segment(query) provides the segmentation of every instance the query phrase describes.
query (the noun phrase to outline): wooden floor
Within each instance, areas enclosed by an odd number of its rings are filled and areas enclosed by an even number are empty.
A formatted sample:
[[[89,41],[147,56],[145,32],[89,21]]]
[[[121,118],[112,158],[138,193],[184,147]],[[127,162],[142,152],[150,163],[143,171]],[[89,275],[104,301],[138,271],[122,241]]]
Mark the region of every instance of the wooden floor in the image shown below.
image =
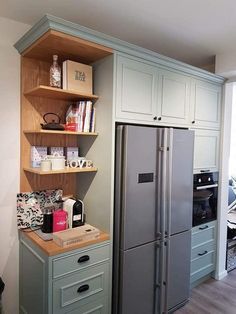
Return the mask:
[[[202,284],[191,290],[191,294],[190,301],[183,307],[175,312],[175,314],[236,314],[236,269],[229,273],[225,278],[220,281],[217,281],[213,279],[210,279]]]

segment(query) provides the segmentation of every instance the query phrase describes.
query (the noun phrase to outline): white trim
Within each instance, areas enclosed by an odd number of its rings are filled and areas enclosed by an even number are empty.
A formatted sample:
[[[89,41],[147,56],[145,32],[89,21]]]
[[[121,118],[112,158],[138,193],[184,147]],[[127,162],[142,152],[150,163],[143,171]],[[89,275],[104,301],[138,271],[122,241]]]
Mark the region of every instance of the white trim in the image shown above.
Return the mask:
[[[224,98],[222,104],[222,126],[221,133],[220,156],[220,172],[219,183],[218,214],[218,219],[217,246],[216,265],[215,278],[219,279],[223,278],[223,274],[227,273],[225,269],[226,265],[226,252],[227,230],[227,220],[228,198],[228,184],[229,176],[228,172],[229,166],[230,144],[231,130],[231,118],[233,98],[233,92],[235,84],[234,82],[225,84],[224,93]]]
[[[214,278],[217,280],[221,280],[227,276],[228,274],[226,270],[222,271],[221,273],[217,274],[215,274]]]

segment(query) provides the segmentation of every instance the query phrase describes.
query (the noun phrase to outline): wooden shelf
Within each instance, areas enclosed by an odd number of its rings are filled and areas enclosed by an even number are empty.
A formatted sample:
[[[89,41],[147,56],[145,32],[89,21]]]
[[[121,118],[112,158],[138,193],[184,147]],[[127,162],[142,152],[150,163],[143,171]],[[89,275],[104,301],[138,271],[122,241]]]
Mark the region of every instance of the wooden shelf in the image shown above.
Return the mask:
[[[49,30],[44,34],[35,42],[31,46],[25,50],[22,54],[25,57],[41,60],[51,63],[52,61],[52,55],[57,54],[59,57],[59,61],[62,62],[65,60],[70,60],[82,63],[90,64],[103,58],[114,53],[111,48],[82,39],[77,37],[53,30]]]
[[[74,90],[66,90],[52,87],[43,85],[39,85],[39,86],[33,88],[25,92],[24,91],[24,95],[41,97],[57,99],[62,100],[97,100],[98,96],[97,95],[87,94],[80,93]]]
[[[23,133],[28,134],[57,134],[68,135],[85,136],[96,136],[99,134],[96,132],[83,132],[65,131],[49,130],[45,130],[43,129],[41,130],[27,130],[23,131]]]
[[[38,168],[24,167],[23,170],[28,172],[33,173],[40,175],[44,175],[61,174],[71,174],[75,173],[90,172],[96,172],[97,170],[98,169],[93,167],[89,168],[65,168],[64,170],[52,171],[41,171],[40,168]]]

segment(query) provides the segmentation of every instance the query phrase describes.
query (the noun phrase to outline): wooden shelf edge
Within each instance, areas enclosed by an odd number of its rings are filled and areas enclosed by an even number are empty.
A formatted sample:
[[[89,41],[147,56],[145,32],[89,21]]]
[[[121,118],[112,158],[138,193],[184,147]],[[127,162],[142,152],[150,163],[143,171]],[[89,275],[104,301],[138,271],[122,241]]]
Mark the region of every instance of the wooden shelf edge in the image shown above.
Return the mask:
[[[75,173],[92,172],[97,172],[97,168],[93,167],[89,168],[65,168],[64,170],[52,171],[41,171],[40,168],[23,167],[23,169],[24,171],[40,175],[45,175],[62,174],[71,174]]]
[[[48,98],[55,98],[72,100],[79,99],[88,99],[97,100],[99,97],[97,95],[81,93],[75,90],[68,90],[56,88],[44,85],[39,85],[35,87],[24,92],[24,95],[29,96],[36,96]]]
[[[24,235],[32,241],[49,256],[52,256],[66,252],[76,249],[82,248],[91,245],[101,243],[105,241],[109,241],[110,239],[110,235],[102,231],[99,237],[95,239],[88,240],[79,242],[75,244],[71,244],[63,247],[58,246],[53,240],[51,241],[45,241],[38,236],[35,232],[27,232],[21,231]]]
[[[96,132],[83,132],[65,131],[49,130],[45,130],[41,129],[43,130],[24,130],[23,133],[28,134],[55,134],[68,135],[85,136],[96,136],[99,134]]]

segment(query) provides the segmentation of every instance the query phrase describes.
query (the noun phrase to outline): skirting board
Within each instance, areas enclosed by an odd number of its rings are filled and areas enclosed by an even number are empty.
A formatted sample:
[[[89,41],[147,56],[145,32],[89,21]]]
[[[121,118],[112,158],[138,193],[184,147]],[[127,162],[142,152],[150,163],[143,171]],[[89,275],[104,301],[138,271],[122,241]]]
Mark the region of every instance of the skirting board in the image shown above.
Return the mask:
[[[214,279],[219,280],[220,280],[227,276],[227,274],[228,274],[226,270],[225,270],[220,273],[216,273],[215,271],[214,278]]]

